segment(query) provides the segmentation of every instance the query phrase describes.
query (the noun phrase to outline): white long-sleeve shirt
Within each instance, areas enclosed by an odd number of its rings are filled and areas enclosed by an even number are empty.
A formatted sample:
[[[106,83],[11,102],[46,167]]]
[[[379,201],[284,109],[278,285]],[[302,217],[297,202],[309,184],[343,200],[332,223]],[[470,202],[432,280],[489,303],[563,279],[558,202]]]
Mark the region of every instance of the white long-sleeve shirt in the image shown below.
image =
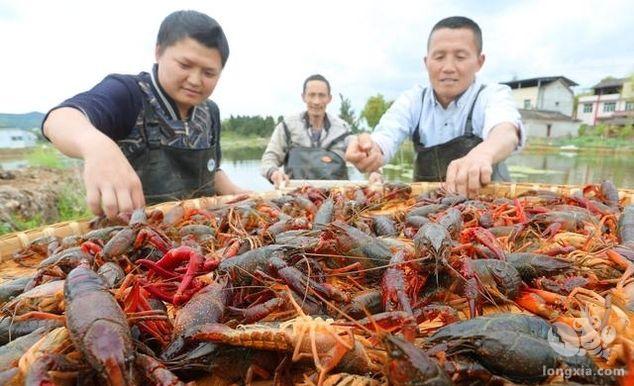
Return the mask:
[[[418,124],[421,143],[428,147],[444,143],[463,134],[466,121],[470,109],[477,92],[482,84],[476,80],[459,98],[450,103],[445,110],[437,100],[431,87],[425,87],[418,85],[405,92],[397,99],[383,116],[371,135],[373,139],[383,151],[385,163],[389,162],[405,138],[410,138]],[[472,117],[473,133],[485,140],[492,128],[501,123],[508,122],[516,126],[519,131],[520,141],[516,151],[522,148],[525,143],[525,137],[524,128],[509,87],[505,85],[495,84],[488,84],[480,93],[475,104]],[[422,96],[425,91],[424,102]]]

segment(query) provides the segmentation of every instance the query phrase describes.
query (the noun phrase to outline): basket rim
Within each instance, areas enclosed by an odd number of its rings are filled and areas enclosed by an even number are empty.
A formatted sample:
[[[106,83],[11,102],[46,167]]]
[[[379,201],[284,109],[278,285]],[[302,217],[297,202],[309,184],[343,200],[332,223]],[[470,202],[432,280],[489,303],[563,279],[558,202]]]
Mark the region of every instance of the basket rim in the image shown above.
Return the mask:
[[[22,231],[17,231],[0,236],[0,263],[19,250],[28,247],[33,240],[43,236],[58,236],[81,235],[90,229],[88,225],[92,218],[81,218],[47,225],[40,227]],[[559,193],[570,194],[582,190],[585,185],[572,185],[535,183],[495,182],[481,189],[483,194],[504,194],[512,197],[529,190],[546,190]],[[318,187],[331,187],[368,186],[375,189],[382,189],[383,185],[368,185],[368,181],[326,180],[292,180],[288,187],[272,191],[251,193],[245,197],[257,199],[269,199],[278,197],[306,185]],[[224,204],[244,195],[225,195],[221,196],[205,197],[179,201],[170,201],[146,207],[146,210],[153,210],[157,209],[165,212],[177,205],[199,209]],[[444,183],[436,182],[413,182],[404,184],[410,185],[413,189],[421,192],[442,187]],[[634,203],[634,189],[625,188],[617,190],[621,199]]]

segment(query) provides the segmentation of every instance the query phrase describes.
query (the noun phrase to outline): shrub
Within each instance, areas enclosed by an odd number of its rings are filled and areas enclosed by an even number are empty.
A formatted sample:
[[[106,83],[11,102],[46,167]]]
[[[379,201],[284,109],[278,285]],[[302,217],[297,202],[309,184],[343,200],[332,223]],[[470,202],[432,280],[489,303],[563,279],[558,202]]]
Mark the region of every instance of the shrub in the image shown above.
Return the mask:
[[[38,146],[31,151],[26,157],[27,161],[28,161],[30,166],[35,167],[40,167],[61,169],[65,167],[60,157],[60,153],[56,150],[48,146]]]
[[[584,124],[581,124],[578,130],[578,135],[581,136],[585,136],[588,131],[588,125]]]
[[[619,137],[623,139],[630,139],[628,138],[634,137],[634,124],[630,123],[622,128],[619,134]]]

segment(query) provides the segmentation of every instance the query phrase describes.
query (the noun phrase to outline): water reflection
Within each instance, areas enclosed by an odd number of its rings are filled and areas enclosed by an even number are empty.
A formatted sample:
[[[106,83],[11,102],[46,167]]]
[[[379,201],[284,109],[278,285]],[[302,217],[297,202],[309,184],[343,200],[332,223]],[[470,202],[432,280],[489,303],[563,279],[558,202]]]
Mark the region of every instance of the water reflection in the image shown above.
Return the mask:
[[[574,184],[597,183],[604,179],[611,179],[619,188],[634,188],[634,157],[630,154],[590,154],[539,152],[524,151],[511,157],[506,161],[512,174],[513,180],[517,182],[530,182],[552,184]],[[222,168],[236,184],[254,191],[268,191],[273,189],[270,183],[259,174],[259,164],[264,148],[258,147],[223,150]],[[386,181],[401,182],[411,182],[412,176],[413,152],[410,147],[404,145],[389,165],[385,166],[384,173]],[[28,161],[23,158],[0,158],[0,169],[9,170],[22,168],[28,166]],[[353,167],[349,167],[350,180],[364,180],[365,176]]]
[[[270,191],[274,190],[273,186],[263,177],[259,174],[259,166],[260,160],[232,160],[224,159],[222,163],[221,167],[229,176],[234,183],[243,188],[259,192]],[[348,169],[350,179],[358,181],[366,179],[365,178],[362,173],[358,172],[355,168],[349,166]]]
[[[630,154],[583,154],[571,152],[550,152],[525,150],[518,154],[513,155],[505,161],[509,167],[513,181],[518,182],[529,182],[551,184],[561,184],[580,185],[588,183],[598,183],[605,179],[610,179],[620,188],[634,188],[634,157]],[[404,145],[384,171],[388,180],[410,182],[412,178],[413,150]]]
[[[518,182],[543,182],[553,184],[574,184],[597,183],[605,179],[611,179],[619,188],[634,188],[634,157],[630,154],[608,154],[604,155],[567,153],[550,153],[525,152],[510,157],[507,163],[511,169],[519,170],[514,177]],[[514,166],[534,168],[545,172],[539,174],[527,174]],[[547,173],[552,170],[556,173]]]
[[[12,159],[10,160],[0,160],[0,170],[14,170],[28,167],[30,163],[26,160],[22,159]]]
[[[551,184],[562,184],[581,185],[587,183],[598,183],[605,179],[611,179],[619,188],[634,188],[634,158],[629,154],[584,154],[560,152],[546,152],[524,151],[510,157],[506,162],[511,172],[514,182],[529,182]],[[272,189],[269,183],[259,175],[259,159],[264,149],[258,148],[243,150],[223,152],[223,168],[236,183],[254,190],[268,190]],[[405,146],[397,154],[389,165],[384,168],[384,173],[386,181],[401,182],[412,182],[413,151]],[[348,167],[351,180],[364,180],[364,175],[352,167]]]

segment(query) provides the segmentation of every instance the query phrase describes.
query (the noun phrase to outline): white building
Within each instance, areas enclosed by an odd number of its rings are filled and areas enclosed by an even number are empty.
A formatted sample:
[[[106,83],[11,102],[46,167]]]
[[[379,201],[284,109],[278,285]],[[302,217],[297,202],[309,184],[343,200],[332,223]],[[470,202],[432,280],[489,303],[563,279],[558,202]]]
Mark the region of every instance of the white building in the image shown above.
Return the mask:
[[[574,94],[570,87],[577,86],[577,83],[563,76],[551,76],[509,81],[501,83],[510,87],[518,108],[528,110],[537,110],[556,111],[571,117],[573,113],[574,105]]]
[[[555,111],[518,109],[521,115],[527,137],[534,137],[551,138],[577,136],[580,124],[578,120],[572,119],[571,117]]]
[[[618,79],[605,79],[592,87],[593,95],[579,97],[579,104],[577,110],[577,118],[589,125],[593,126],[602,122],[606,123],[619,125],[634,121],[634,82],[629,78],[622,78]]]
[[[0,128],[0,148],[22,148],[31,147],[35,146],[37,138],[35,134],[27,130],[22,129],[4,128]]]
[[[580,122],[572,118],[574,106],[574,94],[570,87],[578,85],[575,82],[563,76],[552,76],[509,81],[501,83],[509,86],[523,120],[528,137],[536,137],[551,138],[578,135]]]

